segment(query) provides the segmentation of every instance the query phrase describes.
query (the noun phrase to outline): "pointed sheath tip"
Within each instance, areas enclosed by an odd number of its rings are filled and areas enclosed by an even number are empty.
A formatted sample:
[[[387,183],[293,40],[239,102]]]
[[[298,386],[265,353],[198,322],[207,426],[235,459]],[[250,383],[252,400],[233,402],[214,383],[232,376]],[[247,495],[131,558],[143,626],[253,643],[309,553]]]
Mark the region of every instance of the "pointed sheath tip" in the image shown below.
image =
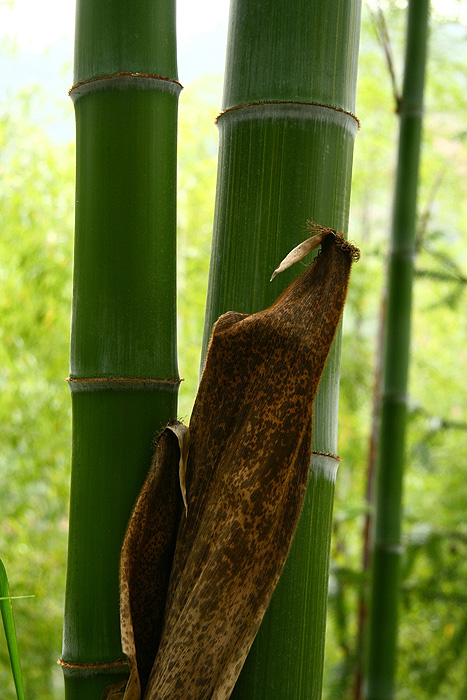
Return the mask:
[[[319,246],[327,235],[333,231],[330,229],[326,229],[323,227],[319,227],[320,231],[315,235],[307,239],[299,244],[289,252],[287,256],[283,259],[279,265],[274,271],[270,279],[271,282],[276,275],[291,267],[295,263],[302,260],[308,253]]]

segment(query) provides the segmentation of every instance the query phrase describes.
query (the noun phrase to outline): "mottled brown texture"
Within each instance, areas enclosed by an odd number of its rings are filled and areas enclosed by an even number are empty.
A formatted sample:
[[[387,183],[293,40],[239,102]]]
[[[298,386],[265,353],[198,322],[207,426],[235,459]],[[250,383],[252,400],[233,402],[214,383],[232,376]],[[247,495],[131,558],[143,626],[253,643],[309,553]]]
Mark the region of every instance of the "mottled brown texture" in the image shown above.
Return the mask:
[[[130,662],[131,674],[126,693],[127,700],[139,699],[144,692],[159,644],[170,574],[183,502],[179,482],[179,466],[180,456],[179,437],[176,432],[187,428],[178,423],[175,432],[168,426],[159,437],[149,473],[132,515],[122,549],[120,568],[120,596],[122,647]]]
[[[105,690],[101,700],[121,700],[124,694],[125,688],[128,684],[126,681],[121,681],[121,682],[114,684],[109,685]]]
[[[205,366],[190,423],[190,447],[186,477],[188,513],[181,518],[167,598],[162,636],[144,697],[148,700],[228,700],[285,563],[301,510],[310,464],[312,432],[312,407],[321,374],[340,319],[345,300],[351,264],[357,252],[338,234],[332,232],[323,240],[322,251],[314,263],[268,309],[252,315],[225,313],[214,326]]]

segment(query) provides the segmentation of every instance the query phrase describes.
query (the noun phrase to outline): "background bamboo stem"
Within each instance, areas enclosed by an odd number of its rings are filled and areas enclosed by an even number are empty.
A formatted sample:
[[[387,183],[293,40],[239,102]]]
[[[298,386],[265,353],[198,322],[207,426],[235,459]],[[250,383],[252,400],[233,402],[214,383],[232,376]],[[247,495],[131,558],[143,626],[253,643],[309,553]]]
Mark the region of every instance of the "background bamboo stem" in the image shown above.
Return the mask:
[[[402,491],[407,401],[413,268],[416,237],[416,208],[421,134],[429,4],[429,0],[409,0],[403,93],[399,106],[400,127],[397,170],[392,219],[391,243],[388,276],[387,309],[383,358],[377,487],[368,647],[369,652],[366,694],[367,700],[387,700],[394,696],[395,682],[397,626],[401,546]]]

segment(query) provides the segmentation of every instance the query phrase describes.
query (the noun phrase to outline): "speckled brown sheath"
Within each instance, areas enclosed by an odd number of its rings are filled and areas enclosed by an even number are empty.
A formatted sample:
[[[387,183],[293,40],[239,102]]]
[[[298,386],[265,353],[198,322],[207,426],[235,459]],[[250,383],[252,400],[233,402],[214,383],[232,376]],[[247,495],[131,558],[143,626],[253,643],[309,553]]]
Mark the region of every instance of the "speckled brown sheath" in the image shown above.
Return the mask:
[[[148,476],[132,514],[122,549],[120,565],[120,608],[122,647],[129,660],[131,671],[125,698],[138,700],[147,683],[159,644],[169,581],[179,524],[183,507],[182,496],[179,484],[179,444],[176,436],[168,427],[160,435]]]
[[[187,470],[188,514],[181,517],[171,575],[160,642],[144,695],[145,700],[228,700],[286,560],[300,514],[309,471],[312,434],[312,408],[316,390],[344,307],[351,264],[359,252],[331,230],[316,261],[267,310],[251,315],[228,312],[215,323],[203,374],[190,423],[190,449]],[[164,508],[164,492],[155,494],[154,465],[131,520],[130,530],[137,532],[142,527],[152,539],[160,536],[151,531],[141,498],[152,508]],[[144,577],[154,575],[154,565],[138,559],[144,569],[129,578],[138,581],[141,599],[148,605],[153,581]],[[176,446],[167,469],[176,474],[179,454]],[[150,607],[138,613],[139,619],[152,618]],[[140,698],[128,686],[124,700]],[[147,545],[147,554],[158,552],[158,546]],[[155,455],[164,449],[163,435]],[[129,583],[129,597],[134,596]],[[165,515],[159,522],[164,527]]]

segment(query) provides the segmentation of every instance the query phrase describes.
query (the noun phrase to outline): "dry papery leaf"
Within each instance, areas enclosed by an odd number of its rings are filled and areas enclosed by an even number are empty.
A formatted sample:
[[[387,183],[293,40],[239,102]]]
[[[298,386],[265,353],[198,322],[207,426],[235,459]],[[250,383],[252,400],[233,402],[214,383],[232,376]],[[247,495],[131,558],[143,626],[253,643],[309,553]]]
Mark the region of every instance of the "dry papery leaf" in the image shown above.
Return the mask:
[[[167,425],[158,438],[157,445],[149,473],[132,514],[123,545],[120,563],[120,609],[122,648],[130,663],[130,675],[125,694],[126,700],[141,700],[141,688],[146,686],[154,661],[160,639],[170,575],[178,530],[185,500],[184,485],[185,478],[183,460],[186,456],[189,432],[187,427],[174,420]]]
[[[189,427],[190,444],[186,472],[186,511],[179,483],[180,459],[184,448],[178,437],[187,429],[177,422],[161,434],[150,472],[132,516],[122,552],[121,573],[121,616],[123,648],[128,657],[132,672],[123,698],[130,700],[228,700],[285,563],[301,511],[311,461],[313,400],[344,306],[352,261],[358,257],[358,251],[333,230],[318,228],[322,251],[310,267],[284,291],[271,307],[251,315],[229,312],[220,317],[213,329],[207,357]]]

